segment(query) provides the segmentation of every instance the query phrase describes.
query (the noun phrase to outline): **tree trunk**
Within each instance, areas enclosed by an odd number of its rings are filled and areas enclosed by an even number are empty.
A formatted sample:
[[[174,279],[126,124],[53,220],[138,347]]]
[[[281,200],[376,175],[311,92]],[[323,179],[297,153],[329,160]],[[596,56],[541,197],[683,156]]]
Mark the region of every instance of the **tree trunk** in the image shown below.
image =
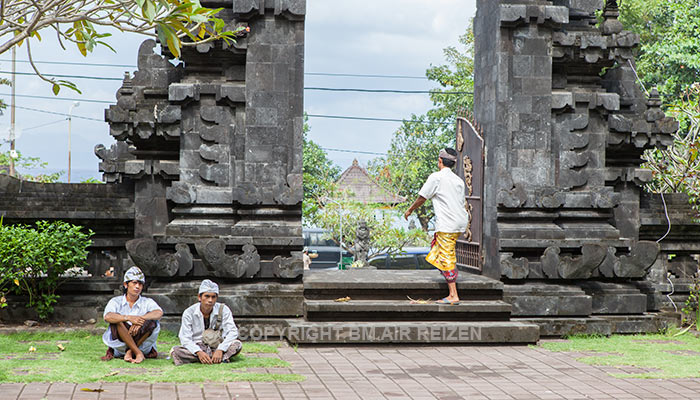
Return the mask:
[[[422,230],[427,233],[428,231],[428,225],[433,216],[433,214],[432,210],[426,210],[426,206],[422,206],[417,210],[416,215],[421,225]]]

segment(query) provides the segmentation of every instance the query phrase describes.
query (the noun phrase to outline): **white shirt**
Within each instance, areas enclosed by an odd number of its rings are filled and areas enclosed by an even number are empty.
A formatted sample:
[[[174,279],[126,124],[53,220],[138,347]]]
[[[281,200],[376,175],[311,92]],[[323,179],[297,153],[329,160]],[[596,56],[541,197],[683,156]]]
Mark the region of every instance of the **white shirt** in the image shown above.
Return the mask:
[[[128,316],[133,315],[138,316],[142,316],[154,310],[162,310],[154,300],[150,298],[139,296],[133,307],[129,305],[125,295],[110,299],[104,310],[103,317],[110,313],[115,313]],[[107,329],[103,335],[103,341],[107,346],[116,350],[120,354],[126,351],[126,345],[118,339],[112,339],[110,329]],[[158,323],[152,334],[147,338],[139,348],[143,351],[147,352],[156,345],[157,338],[160,328],[160,324]]]
[[[465,185],[462,179],[452,172],[451,168],[444,168],[439,171],[431,174],[419,192],[420,197],[432,200],[436,217],[435,227],[435,231],[439,232],[452,233],[465,232],[468,224],[468,216],[465,206]]]
[[[202,336],[205,329],[204,324],[204,318],[200,308],[200,303],[198,302],[189,307],[183,312],[179,334],[180,344],[193,354],[201,350],[197,343],[202,342]],[[223,341],[216,349],[226,352],[234,340],[238,339],[238,330],[233,319],[231,310],[225,304],[215,303],[210,318],[210,328],[214,323],[213,316],[216,314],[220,322],[218,327],[224,331],[222,333]]]
[[[103,317],[104,317],[109,313],[116,313],[122,315],[128,315],[142,316],[145,314],[154,310],[162,310],[153,299],[141,296],[137,300],[134,304],[133,307],[129,305],[125,295],[123,295],[110,299],[104,310]]]

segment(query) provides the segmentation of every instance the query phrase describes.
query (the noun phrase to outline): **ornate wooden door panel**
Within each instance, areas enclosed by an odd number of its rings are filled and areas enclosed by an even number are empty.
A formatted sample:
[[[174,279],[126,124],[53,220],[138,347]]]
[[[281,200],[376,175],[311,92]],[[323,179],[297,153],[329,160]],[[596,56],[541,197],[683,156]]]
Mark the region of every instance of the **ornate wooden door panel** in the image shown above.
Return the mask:
[[[456,140],[458,157],[456,172],[465,182],[465,202],[469,218],[469,224],[466,233],[460,236],[456,245],[457,267],[475,269],[481,272],[483,260],[481,254],[483,223],[483,206],[484,140],[472,123],[464,117],[458,117],[457,124]]]

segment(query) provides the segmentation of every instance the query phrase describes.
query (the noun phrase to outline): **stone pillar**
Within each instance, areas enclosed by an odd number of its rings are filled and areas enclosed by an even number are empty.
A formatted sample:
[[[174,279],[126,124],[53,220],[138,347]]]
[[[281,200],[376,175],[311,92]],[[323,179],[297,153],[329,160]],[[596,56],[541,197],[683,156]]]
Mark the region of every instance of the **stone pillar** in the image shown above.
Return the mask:
[[[614,2],[607,2],[605,8],[602,0],[567,0],[553,1],[523,0],[509,1],[479,0],[475,22],[475,118],[483,127],[486,149],[484,224],[485,275],[515,280],[532,279],[584,279],[600,277],[641,278],[656,259],[658,247],[654,242],[639,242],[639,189],[650,176],[639,168],[644,149],[669,143],[673,123],[657,112],[648,113],[656,105],[645,101],[629,77],[627,68],[639,37],[622,29]],[[596,10],[604,10],[605,24],[596,27]]]
[[[112,134],[119,142],[109,150],[98,148],[106,181],[114,182],[128,179],[136,181],[135,208],[135,239],[126,244],[131,257],[150,276],[215,276],[233,279],[264,278],[295,278],[301,276],[303,268],[301,253],[303,242],[301,231],[304,27],[305,0],[234,0],[218,14],[230,29],[249,27],[234,43],[214,42],[182,48],[182,66],[174,67],[168,60],[173,56],[164,49],[162,57],[153,53],[154,41],[146,41],[139,52],[139,69],[132,78],[127,77],[118,93],[118,103],[106,112]],[[204,6],[221,6],[219,2],[203,1]]]

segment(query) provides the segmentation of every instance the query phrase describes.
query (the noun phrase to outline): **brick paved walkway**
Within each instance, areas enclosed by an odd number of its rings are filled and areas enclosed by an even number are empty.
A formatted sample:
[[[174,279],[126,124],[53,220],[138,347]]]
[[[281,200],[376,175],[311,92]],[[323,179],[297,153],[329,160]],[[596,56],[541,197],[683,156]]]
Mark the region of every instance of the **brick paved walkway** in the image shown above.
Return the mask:
[[[35,399],[74,399],[128,400],[151,399],[159,400],[194,399],[344,399],[512,399],[700,399],[700,379],[651,380],[647,379],[616,379],[607,374],[605,368],[586,365],[576,361],[573,355],[549,352],[539,348],[494,346],[490,347],[437,347],[431,346],[369,347],[353,346],[349,347],[301,347],[296,350],[289,347],[280,348],[279,357],[292,363],[292,367],[283,369],[282,373],[289,372],[304,375],[308,379],[299,383],[260,383],[236,382],[225,384],[147,384],[141,383],[65,384],[0,384],[0,399],[30,400]],[[105,389],[102,393],[82,392],[83,387]]]

